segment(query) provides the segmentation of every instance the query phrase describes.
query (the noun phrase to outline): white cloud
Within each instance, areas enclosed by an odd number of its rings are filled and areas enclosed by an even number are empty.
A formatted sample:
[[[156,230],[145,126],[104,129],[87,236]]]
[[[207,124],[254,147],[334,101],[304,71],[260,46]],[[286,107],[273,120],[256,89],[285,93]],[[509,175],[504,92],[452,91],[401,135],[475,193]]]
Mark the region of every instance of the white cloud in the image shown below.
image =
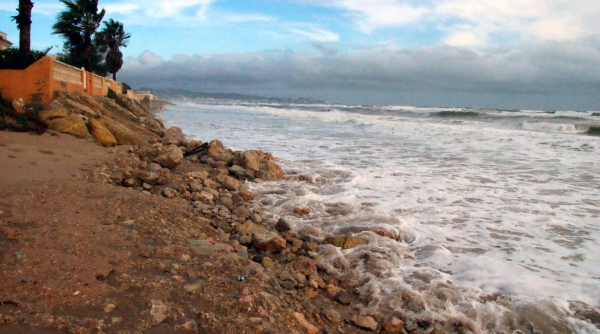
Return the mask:
[[[136,59],[128,59],[120,74],[124,81],[139,87],[146,86],[181,88],[203,91],[248,93],[261,95],[310,96],[329,100],[338,99],[374,103],[372,96],[389,96],[391,101],[397,96],[428,96],[429,100],[410,102],[419,104],[474,105],[479,95],[483,106],[512,105],[516,107],[520,99],[535,98],[539,106],[560,108],[560,103],[576,108],[583,108],[583,101],[593,101],[594,105],[588,104],[589,108],[600,108],[600,103],[596,97],[600,84],[600,38],[576,41],[545,42],[519,48],[470,50],[462,47],[440,46],[415,49],[403,49],[387,46],[367,51],[308,53],[284,51],[270,51],[242,54],[179,56],[175,59],[166,61],[147,52]],[[397,103],[404,103],[396,98]]]
[[[339,36],[338,34],[311,24],[289,24],[290,28],[287,28],[288,31],[301,36],[309,38],[311,41],[320,42],[335,42],[339,40]]]

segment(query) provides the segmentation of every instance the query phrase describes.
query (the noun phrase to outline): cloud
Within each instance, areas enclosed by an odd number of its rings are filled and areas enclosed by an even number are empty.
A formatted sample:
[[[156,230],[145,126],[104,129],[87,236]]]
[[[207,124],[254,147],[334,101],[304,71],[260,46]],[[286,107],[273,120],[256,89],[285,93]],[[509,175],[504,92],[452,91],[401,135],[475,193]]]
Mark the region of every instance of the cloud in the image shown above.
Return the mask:
[[[307,23],[295,23],[293,24],[284,24],[284,26],[287,26],[286,30],[294,34],[302,36],[307,38],[312,41],[321,42],[334,42],[339,40],[339,36],[338,34],[322,28],[316,25]]]
[[[415,49],[402,49],[389,46],[366,51],[323,54],[282,51],[268,51],[255,53],[202,56],[180,56],[172,60],[158,61],[147,52],[136,59],[128,58],[120,74],[123,80],[136,86],[172,87],[217,92],[232,92],[286,96],[299,95],[316,97],[321,99],[368,103],[453,104],[495,106],[514,104],[521,100],[535,101],[542,107],[584,107],[591,108],[600,85],[600,69],[596,66],[600,61],[600,45],[597,37],[575,41],[543,42],[520,48],[474,50],[451,46],[440,46]]]
[[[474,45],[479,46],[503,44],[508,40],[513,43],[550,40],[575,40],[589,35],[600,29],[600,22],[597,18],[600,11],[600,1],[590,1],[556,0],[551,1],[531,0],[427,0],[423,1],[403,0],[303,0],[308,3],[321,6],[341,9],[351,18],[360,31],[370,34],[380,29],[394,27],[434,26],[443,35],[442,40],[451,45]]]

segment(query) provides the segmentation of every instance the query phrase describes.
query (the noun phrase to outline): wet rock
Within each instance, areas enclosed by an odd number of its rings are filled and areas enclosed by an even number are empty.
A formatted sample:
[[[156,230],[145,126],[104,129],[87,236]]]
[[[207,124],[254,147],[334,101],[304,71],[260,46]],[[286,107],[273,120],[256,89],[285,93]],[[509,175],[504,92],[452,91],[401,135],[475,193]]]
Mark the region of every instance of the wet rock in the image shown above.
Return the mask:
[[[254,172],[250,170],[248,170],[242,167],[237,165],[234,165],[229,168],[229,173],[237,178],[241,180],[253,180],[254,178]]]
[[[298,208],[294,208],[293,213],[299,216],[306,216],[310,214],[310,210],[307,208],[302,208],[296,207]]]
[[[354,325],[360,328],[368,330],[373,331],[377,330],[378,325],[377,321],[370,316],[359,316],[355,315],[351,317],[350,322]]]
[[[266,230],[258,231],[253,233],[252,240],[253,246],[258,250],[266,252],[275,253],[282,251],[286,246],[286,242],[278,233]]]
[[[173,145],[169,145],[161,149],[160,155],[153,159],[153,161],[159,164],[163,167],[171,169],[176,167],[183,159],[183,153],[178,147]]]
[[[156,300],[152,300],[151,305],[150,314],[155,325],[160,323],[164,321],[167,317],[167,313],[168,309],[164,302]]]
[[[351,304],[355,297],[346,291],[342,290],[335,295],[334,300],[338,302],[343,305],[347,305]]]
[[[401,334],[404,329],[404,325],[403,321],[396,317],[392,316],[385,320],[382,325],[382,333],[391,334]]]
[[[318,328],[312,324],[307,321],[302,313],[294,312],[294,316],[299,325],[305,330],[305,333],[310,334],[318,334],[319,332]]]
[[[368,240],[363,238],[351,236],[338,236],[336,237],[328,237],[323,240],[323,244],[330,244],[339,247],[343,249],[350,249],[362,245],[370,243]]]
[[[245,201],[250,201],[256,198],[256,194],[250,192],[246,190],[242,190],[239,192],[239,196]]]
[[[255,172],[260,171],[260,165],[259,161],[261,157],[259,151],[252,150],[243,152],[237,156],[233,162],[234,165],[238,165],[245,169]]]
[[[267,161],[261,168],[260,172],[255,173],[255,176],[266,181],[276,181],[284,179],[284,174],[283,170],[279,165],[272,161]]]
[[[283,233],[287,232],[291,230],[291,226],[282,216],[275,225],[275,229],[280,232]]]

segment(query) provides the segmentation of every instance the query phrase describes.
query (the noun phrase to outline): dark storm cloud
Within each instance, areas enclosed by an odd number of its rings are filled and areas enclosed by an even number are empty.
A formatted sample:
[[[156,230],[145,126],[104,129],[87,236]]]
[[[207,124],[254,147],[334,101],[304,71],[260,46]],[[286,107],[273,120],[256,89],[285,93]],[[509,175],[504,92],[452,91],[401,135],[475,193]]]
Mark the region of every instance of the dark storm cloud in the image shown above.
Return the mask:
[[[233,54],[206,56],[178,56],[166,61],[148,52],[135,59],[128,59],[120,74],[121,79],[135,86],[182,88],[213,92],[232,92],[278,96],[305,96],[351,103],[449,105],[523,108],[600,109],[596,95],[600,88],[600,39],[595,37],[575,42],[547,42],[516,48],[475,50],[458,47],[442,46],[414,49],[401,49],[393,47],[376,48],[366,51],[344,52],[319,44],[314,46],[321,52],[313,54],[277,50],[248,54]]]

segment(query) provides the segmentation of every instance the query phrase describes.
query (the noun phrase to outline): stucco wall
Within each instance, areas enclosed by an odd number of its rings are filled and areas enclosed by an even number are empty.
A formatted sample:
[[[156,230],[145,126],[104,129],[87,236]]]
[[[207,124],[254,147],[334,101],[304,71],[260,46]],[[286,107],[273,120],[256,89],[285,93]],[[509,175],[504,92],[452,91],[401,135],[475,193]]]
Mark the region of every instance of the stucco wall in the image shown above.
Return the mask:
[[[55,92],[60,91],[68,93],[86,93],[92,96],[106,96],[110,88],[120,95],[122,91],[122,84],[117,82],[57,61],[52,57],[45,57],[23,70],[0,70],[0,94],[4,99],[13,100],[21,98],[25,102],[29,103],[44,104],[51,101]]]

